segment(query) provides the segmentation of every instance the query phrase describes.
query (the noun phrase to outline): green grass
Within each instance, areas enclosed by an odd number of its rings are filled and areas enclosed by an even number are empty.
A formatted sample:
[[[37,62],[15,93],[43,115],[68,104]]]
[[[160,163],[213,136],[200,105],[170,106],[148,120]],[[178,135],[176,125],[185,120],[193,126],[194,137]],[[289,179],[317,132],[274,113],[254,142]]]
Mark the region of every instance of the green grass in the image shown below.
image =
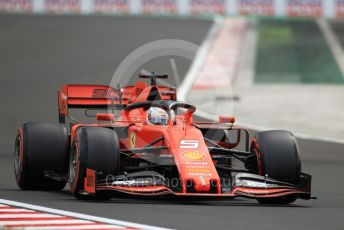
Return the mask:
[[[316,22],[312,20],[302,20],[272,19],[265,18],[258,21],[258,40],[256,62],[256,70],[255,83],[303,83],[308,84],[313,83],[344,84],[344,79],[326,42]]]

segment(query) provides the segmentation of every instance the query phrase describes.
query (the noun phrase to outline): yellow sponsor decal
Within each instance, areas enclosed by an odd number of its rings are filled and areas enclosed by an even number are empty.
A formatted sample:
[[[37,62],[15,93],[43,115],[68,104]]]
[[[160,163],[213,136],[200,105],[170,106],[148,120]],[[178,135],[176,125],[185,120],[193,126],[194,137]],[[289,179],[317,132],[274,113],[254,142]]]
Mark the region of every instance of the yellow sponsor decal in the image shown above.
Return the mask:
[[[192,151],[188,152],[184,152],[183,155],[184,158],[190,160],[200,160],[204,158],[204,155],[201,153],[197,151]]]
[[[131,132],[130,137],[130,144],[131,148],[135,148],[136,144],[136,136],[135,132]]]
[[[205,168],[190,168],[189,167],[188,172],[193,173],[209,173],[209,169]]]

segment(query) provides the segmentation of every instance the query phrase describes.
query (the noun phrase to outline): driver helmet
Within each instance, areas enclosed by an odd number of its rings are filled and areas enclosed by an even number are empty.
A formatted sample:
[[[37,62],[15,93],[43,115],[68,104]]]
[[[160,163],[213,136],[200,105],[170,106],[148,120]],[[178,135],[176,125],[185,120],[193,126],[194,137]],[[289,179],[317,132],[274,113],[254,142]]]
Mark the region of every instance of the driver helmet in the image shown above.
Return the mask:
[[[147,113],[147,123],[153,125],[167,125],[168,123],[169,116],[168,116],[167,112],[163,109],[156,107],[150,107]]]

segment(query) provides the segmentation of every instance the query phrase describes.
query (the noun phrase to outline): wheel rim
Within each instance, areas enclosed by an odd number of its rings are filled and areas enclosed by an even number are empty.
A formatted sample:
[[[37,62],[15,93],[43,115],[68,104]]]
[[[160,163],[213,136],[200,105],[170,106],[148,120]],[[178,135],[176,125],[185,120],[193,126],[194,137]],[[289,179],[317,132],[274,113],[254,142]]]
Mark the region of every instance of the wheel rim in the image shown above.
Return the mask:
[[[71,150],[69,164],[69,180],[71,184],[72,185],[75,179],[77,168],[77,153],[76,148],[77,150],[77,146],[76,142],[73,146],[73,148]]]
[[[21,154],[20,155],[21,151],[21,142],[19,137],[17,137],[16,140],[15,145],[14,160],[14,164],[15,174],[16,176],[19,175],[20,171],[21,163],[22,163]]]

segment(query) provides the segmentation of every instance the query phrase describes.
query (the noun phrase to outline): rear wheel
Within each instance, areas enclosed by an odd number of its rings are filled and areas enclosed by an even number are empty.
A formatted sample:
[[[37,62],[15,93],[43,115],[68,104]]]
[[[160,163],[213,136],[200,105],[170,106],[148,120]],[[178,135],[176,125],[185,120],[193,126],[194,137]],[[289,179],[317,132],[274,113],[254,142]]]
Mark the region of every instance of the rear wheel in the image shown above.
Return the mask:
[[[265,131],[257,133],[251,144],[251,152],[255,153],[257,157],[257,161],[255,169],[257,174],[262,175],[266,175],[271,178],[274,179],[292,184],[298,184],[301,173],[301,163],[297,143],[295,137],[290,132],[279,130],[275,130],[271,131]],[[295,201],[297,197],[294,195],[289,196],[257,199],[259,203],[268,204],[287,204]]]
[[[107,176],[115,176],[118,174],[120,157],[118,136],[114,130],[100,127],[83,127],[78,130],[71,147],[69,166],[69,178],[71,186],[71,193],[78,199],[95,199],[106,200],[111,198],[110,192],[103,191],[99,191],[93,196],[83,194],[84,184],[84,179],[86,175],[86,169],[88,168],[98,172],[97,179],[106,179]]]
[[[67,181],[57,181],[46,177],[45,175],[46,171],[52,171],[57,174],[63,175],[67,175],[68,155],[68,150],[69,146],[68,137],[65,127],[59,124],[51,123],[45,123],[29,122],[23,124],[21,128],[18,129],[15,142],[14,161],[14,171],[17,183],[20,188],[24,190],[62,190],[65,186]]]

